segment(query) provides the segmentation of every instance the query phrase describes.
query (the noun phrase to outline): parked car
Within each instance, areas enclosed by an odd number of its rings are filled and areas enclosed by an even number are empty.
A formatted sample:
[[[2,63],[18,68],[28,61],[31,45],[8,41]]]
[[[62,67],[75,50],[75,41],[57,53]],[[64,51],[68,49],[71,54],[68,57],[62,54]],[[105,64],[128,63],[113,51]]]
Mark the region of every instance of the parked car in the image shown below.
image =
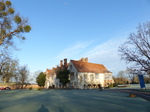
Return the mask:
[[[7,90],[11,90],[11,88],[9,87],[4,88]]]
[[[6,88],[2,87],[0,87],[0,90],[6,90]]]

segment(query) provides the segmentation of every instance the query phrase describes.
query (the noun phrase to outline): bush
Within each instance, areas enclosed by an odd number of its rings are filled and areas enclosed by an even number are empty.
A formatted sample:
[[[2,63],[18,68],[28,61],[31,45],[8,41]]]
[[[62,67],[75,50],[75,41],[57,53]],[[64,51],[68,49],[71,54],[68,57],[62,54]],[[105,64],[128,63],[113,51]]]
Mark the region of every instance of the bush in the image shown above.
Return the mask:
[[[117,87],[119,85],[117,83],[113,83],[113,87]]]
[[[38,91],[41,91],[43,89],[41,88],[37,88]]]
[[[109,88],[113,88],[114,86],[115,85],[111,84],[107,87]]]
[[[29,90],[32,90],[34,88],[30,87],[29,86]]]

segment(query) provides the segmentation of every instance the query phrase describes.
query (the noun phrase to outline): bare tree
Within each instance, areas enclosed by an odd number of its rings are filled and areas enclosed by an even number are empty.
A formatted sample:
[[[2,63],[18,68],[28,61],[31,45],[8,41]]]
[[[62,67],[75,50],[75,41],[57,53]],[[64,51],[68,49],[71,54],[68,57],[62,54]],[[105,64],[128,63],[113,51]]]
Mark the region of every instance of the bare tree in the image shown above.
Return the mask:
[[[3,81],[7,83],[9,83],[11,78],[15,78],[16,77],[16,73],[18,62],[18,60],[12,60],[10,59],[5,65],[3,69]]]
[[[130,80],[132,84],[137,83],[139,82],[137,73],[135,73],[135,70],[127,68],[126,73],[126,77]]]
[[[126,76],[126,71],[119,71],[117,77],[114,77],[114,79],[115,83],[122,84],[126,84],[128,80]]]
[[[12,59],[9,54],[5,52],[5,54],[4,52],[2,56],[0,56],[0,73],[2,81],[8,83],[9,82],[11,78],[15,78],[18,65],[18,60],[16,59]]]
[[[28,80],[29,72],[27,65],[23,65],[25,66],[20,66],[18,69],[18,74],[19,72],[18,76],[19,74],[19,80],[22,87],[21,86],[22,89],[25,88],[28,84]],[[24,86],[25,84],[25,87]]]
[[[133,68],[136,70],[141,71],[147,72],[147,74],[150,70],[150,21],[148,22],[142,24],[144,25],[139,25],[137,28],[137,32],[135,33],[131,33],[128,38],[128,42],[127,40],[123,45],[119,47],[119,51],[121,56],[121,59],[125,60],[128,63],[133,64],[132,67]]]

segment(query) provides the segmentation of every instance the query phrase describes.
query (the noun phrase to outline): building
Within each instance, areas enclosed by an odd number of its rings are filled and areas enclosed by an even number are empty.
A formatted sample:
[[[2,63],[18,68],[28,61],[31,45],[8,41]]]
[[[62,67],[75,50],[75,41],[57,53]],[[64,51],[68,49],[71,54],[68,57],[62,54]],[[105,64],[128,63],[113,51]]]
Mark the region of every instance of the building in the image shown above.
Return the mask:
[[[109,71],[104,65],[100,64],[90,63],[88,62],[88,58],[82,58],[79,60],[70,60],[69,64],[68,62],[67,64],[67,59],[64,59],[64,64],[62,60],[60,62],[60,66],[57,66],[57,68],[53,68],[52,70],[47,69],[46,72],[46,88],[53,85],[58,88],[61,87],[61,83],[59,81],[56,76],[56,71],[59,69],[67,68],[70,72],[69,77],[70,83],[67,84],[68,87],[70,87],[82,89],[91,87],[96,86],[99,84],[103,87],[106,87],[111,84],[114,83],[112,76],[112,72]]]
[[[88,58],[80,58],[82,59],[77,61],[75,60],[70,60],[70,65],[69,63],[68,69],[70,72],[70,82],[71,86],[75,87],[73,88],[78,88],[82,89],[84,88],[88,88],[88,86],[95,86],[99,84],[103,87],[107,87],[110,84],[114,83],[112,76],[112,72],[108,71],[106,67],[104,65],[100,64],[90,63],[88,62]]]
[[[46,78],[45,87],[47,88],[51,87],[60,88],[62,87],[62,85],[57,77],[57,73],[56,75],[57,70],[63,69],[68,67],[67,59],[64,59],[64,64],[62,59],[61,61],[60,59],[60,65],[55,68],[53,66],[52,70],[48,69],[46,69],[45,75],[46,73]]]

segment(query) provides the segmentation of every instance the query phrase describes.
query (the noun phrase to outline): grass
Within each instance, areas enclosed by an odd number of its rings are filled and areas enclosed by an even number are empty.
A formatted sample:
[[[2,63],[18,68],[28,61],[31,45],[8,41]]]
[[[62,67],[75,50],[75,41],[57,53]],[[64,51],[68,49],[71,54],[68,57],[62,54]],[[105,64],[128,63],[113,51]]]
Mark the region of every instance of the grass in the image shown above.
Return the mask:
[[[36,112],[40,109],[42,109],[43,111],[44,112],[44,109],[48,109],[49,111],[50,112],[149,112],[150,110],[150,102],[147,101],[143,99],[136,97],[134,98],[128,97],[129,95],[125,93],[116,92],[112,91],[108,91],[88,90],[45,90],[39,91],[35,90],[29,91],[31,90],[11,90],[9,91],[0,91],[0,97],[1,95],[0,102],[0,112],[28,112]]]
[[[0,83],[0,86],[6,86],[11,85],[15,85],[17,83]]]
[[[145,90],[140,88],[140,84],[126,84],[125,83],[126,87],[114,87],[110,89],[132,89],[143,90]],[[146,90],[150,90],[150,84],[145,84],[146,88]]]

